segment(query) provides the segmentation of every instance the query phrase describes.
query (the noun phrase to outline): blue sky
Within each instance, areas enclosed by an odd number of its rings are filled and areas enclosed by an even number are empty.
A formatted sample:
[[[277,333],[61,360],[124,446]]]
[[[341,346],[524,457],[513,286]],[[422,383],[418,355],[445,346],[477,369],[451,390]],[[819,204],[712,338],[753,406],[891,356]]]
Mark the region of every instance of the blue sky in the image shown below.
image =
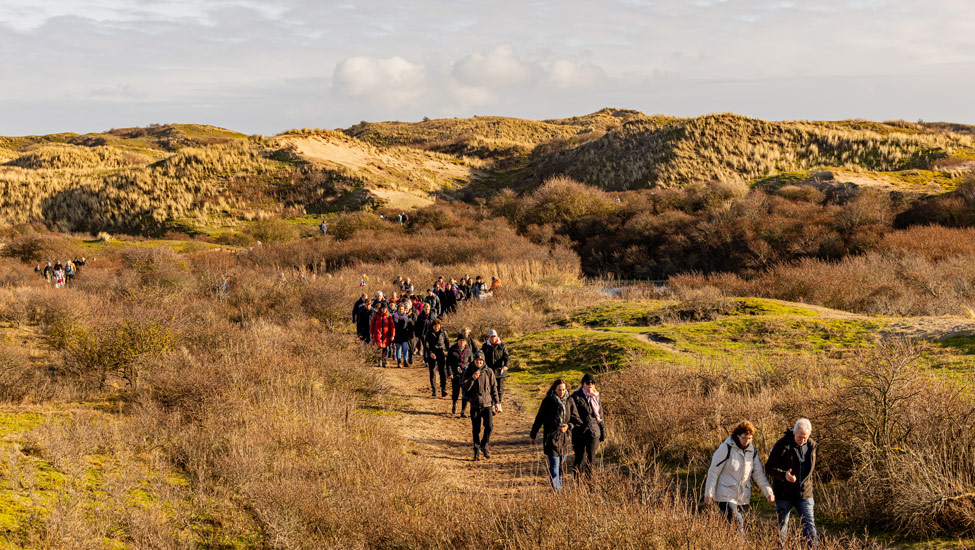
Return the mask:
[[[397,120],[494,114],[538,119],[583,114],[608,106],[685,116],[728,111],[769,119],[920,119],[975,123],[975,2],[902,0],[693,0],[411,1],[203,0],[4,0],[0,5],[0,96],[0,135],[91,131],[168,122],[208,123],[251,133],[273,134],[293,127],[346,127],[362,120]]]

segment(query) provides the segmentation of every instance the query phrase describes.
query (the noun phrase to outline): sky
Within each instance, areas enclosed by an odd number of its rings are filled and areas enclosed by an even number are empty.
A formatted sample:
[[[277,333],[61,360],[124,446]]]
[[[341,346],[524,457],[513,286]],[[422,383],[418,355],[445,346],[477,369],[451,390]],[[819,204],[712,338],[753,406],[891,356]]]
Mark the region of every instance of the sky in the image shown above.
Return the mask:
[[[272,135],[291,128],[339,128],[367,121],[498,115],[538,119],[583,115],[609,106],[685,117],[727,111],[771,120],[831,120],[851,118],[975,122],[975,3],[970,0],[523,0],[396,0],[382,1],[281,0],[1,0],[0,15],[0,135],[22,135],[72,131],[81,133],[170,122],[212,124],[246,133]]]

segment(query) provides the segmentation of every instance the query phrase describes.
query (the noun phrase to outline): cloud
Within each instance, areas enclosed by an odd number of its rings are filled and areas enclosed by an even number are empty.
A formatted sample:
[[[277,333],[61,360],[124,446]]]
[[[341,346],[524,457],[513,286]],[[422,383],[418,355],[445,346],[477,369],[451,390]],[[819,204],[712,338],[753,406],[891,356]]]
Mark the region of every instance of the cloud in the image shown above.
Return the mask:
[[[136,88],[130,84],[119,84],[109,87],[104,87],[96,89],[91,92],[91,97],[113,99],[143,99],[147,97],[146,93]]]
[[[491,87],[505,86],[524,83],[530,80],[535,76],[536,70],[532,65],[521,60],[515,55],[514,48],[509,45],[503,45],[487,51],[474,53],[461,59],[454,65],[452,75],[464,84]]]
[[[364,100],[368,103],[388,108],[396,108],[414,102],[422,96],[426,87],[427,69],[422,65],[413,63],[401,57],[379,58],[364,56],[356,56],[340,62],[335,68],[333,74],[333,89],[345,97]]]
[[[602,68],[592,62],[586,61],[579,62],[566,59],[556,59],[547,69],[546,79],[555,87],[559,89],[569,89],[593,86],[604,80],[606,76]]]

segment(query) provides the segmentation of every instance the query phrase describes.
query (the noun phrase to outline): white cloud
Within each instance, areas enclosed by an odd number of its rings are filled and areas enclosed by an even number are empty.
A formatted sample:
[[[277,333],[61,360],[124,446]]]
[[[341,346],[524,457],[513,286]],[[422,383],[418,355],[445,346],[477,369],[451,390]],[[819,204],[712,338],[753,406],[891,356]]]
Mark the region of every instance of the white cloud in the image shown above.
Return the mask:
[[[426,83],[426,68],[422,65],[412,63],[401,57],[379,58],[364,56],[357,56],[342,61],[335,68],[333,75],[333,87],[339,93],[347,97],[363,100],[371,104],[388,108],[395,108],[413,103],[423,95]]]
[[[566,59],[557,59],[548,68],[546,76],[547,80],[558,89],[582,88],[595,85],[606,78],[605,72],[597,65],[588,61],[579,62]]]
[[[536,71],[534,67],[518,58],[515,54],[514,49],[511,45],[503,45],[484,52],[477,52],[464,57],[454,65],[453,74],[461,83],[492,87],[497,87],[524,83],[532,79]]]

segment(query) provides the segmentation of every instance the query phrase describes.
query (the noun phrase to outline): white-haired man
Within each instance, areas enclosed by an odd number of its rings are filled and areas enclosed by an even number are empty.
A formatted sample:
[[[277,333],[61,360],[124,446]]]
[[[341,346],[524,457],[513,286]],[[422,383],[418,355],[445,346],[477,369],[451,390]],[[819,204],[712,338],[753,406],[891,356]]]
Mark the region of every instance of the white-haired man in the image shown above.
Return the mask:
[[[810,438],[813,427],[807,418],[799,418],[791,430],[786,430],[785,434],[774,445],[765,466],[768,477],[772,478],[778,523],[780,528],[782,547],[786,546],[791,510],[796,509],[799,515],[803,529],[803,534],[810,548],[815,548],[817,540],[814,518],[813,477],[816,460],[816,442]]]

